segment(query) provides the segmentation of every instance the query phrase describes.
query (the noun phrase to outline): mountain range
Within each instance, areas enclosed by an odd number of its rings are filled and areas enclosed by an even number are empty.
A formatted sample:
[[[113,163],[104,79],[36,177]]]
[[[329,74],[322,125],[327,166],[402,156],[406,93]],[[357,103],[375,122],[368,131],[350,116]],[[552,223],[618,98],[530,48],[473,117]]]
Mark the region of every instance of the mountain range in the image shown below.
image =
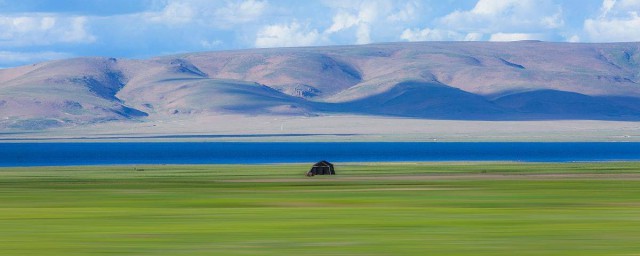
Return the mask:
[[[316,116],[342,114],[368,116],[393,116],[424,119],[455,120],[610,120],[633,121],[640,120],[640,43],[557,43],[534,41],[513,42],[435,42],[391,43],[351,46],[303,47],[189,53],[143,59],[125,59],[105,57],[86,57],[52,61],[0,70],[0,129],[33,130],[65,126],[80,126],[98,123],[182,119],[207,115],[282,116]]]

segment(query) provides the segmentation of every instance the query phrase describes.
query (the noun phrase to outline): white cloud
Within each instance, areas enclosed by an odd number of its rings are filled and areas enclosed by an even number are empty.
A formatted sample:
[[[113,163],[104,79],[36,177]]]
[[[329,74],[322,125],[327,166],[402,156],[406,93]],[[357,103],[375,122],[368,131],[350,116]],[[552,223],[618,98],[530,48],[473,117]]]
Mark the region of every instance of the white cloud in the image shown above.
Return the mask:
[[[265,26],[257,33],[257,37],[254,45],[259,48],[278,47],[307,46],[316,45],[322,38],[316,29],[311,30],[307,27],[303,27],[299,23],[295,21],[289,24],[281,24]]]
[[[360,21],[357,16],[343,11],[341,11],[336,14],[333,18],[333,23],[330,28],[326,30],[326,33],[333,33],[346,29],[350,28],[360,23]]]
[[[515,33],[525,33],[535,32],[546,29],[555,29],[564,25],[564,22],[561,7],[550,0],[479,0],[476,4],[473,9],[466,11],[455,11],[442,18],[440,22],[449,29],[466,31],[467,32],[492,33],[500,32]]]
[[[357,44],[365,44],[371,42],[371,27],[377,23],[379,18],[383,16],[391,10],[392,3],[385,1],[371,1],[349,2],[340,3],[332,2],[337,7],[337,13],[332,17],[333,24],[323,32],[326,34],[331,34],[346,30],[356,26],[355,36]]]
[[[471,11],[462,13],[469,13],[479,15],[494,15],[502,13],[511,8],[516,7],[513,5],[517,5],[518,0],[479,0],[476,5]]]
[[[488,38],[492,41],[538,40],[550,37],[565,26],[562,7],[551,0],[478,0],[474,7],[468,10],[456,10],[438,19],[433,26],[420,29],[405,29],[400,36],[401,39],[409,41],[439,40],[470,41],[478,41]]]
[[[62,34],[62,42],[70,42],[68,43],[77,42],[91,42],[95,41],[95,37],[87,32],[86,28],[87,18],[85,17],[75,17],[70,19],[70,23],[66,30]]]
[[[584,28],[591,41],[598,42],[610,42],[633,41],[640,41],[640,18],[636,12],[630,14],[626,17],[620,17],[600,19],[587,19],[584,24]]]
[[[616,0],[603,0],[603,2],[602,6],[600,10],[600,18],[605,18],[614,6],[616,2]]]
[[[468,33],[463,40],[466,41],[479,41],[483,39],[484,35],[481,33],[470,32],[472,33]]]
[[[194,0],[190,1],[170,0],[160,11],[150,12],[145,12],[141,14],[144,20],[151,22],[173,26],[182,25],[191,25],[195,24],[200,25],[227,28],[233,25],[241,24],[254,21],[260,17],[268,7],[267,1],[252,0],[232,1],[222,2],[218,1]]]
[[[176,1],[168,3],[161,12],[153,12],[145,13],[144,16],[147,20],[156,23],[161,23],[171,25],[185,24],[191,21],[197,13],[194,10],[191,5],[185,2],[179,2]]]
[[[630,12],[640,12],[640,0],[603,0],[600,10],[600,14],[597,18],[606,18],[614,16],[626,15]]]
[[[371,42],[370,31],[371,33],[370,28],[368,24],[362,24],[358,26],[358,27],[356,35],[356,44],[367,44]]]
[[[620,8],[627,9],[633,9],[637,10],[640,9],[640,0],[621,0],[617,2],[619,2]]]
[[[387,16],[387,20],[394,22],[398,21],[401,22],[405,22],[410,21],[416,19],[420,8],[420,3],[416,1],[412,1],[405,3],[405,4],[402,8],[395,12]]]
[[[516,33],[495,33],[490,36],[489,42],[490,41],[511,41],[532,40],[539,40],[543,39],[543,36],[539,34]]]
[[[333,12],[331,25],[323,31],[323,36],[334,39],[339,38],[341,43],[346,43],[365,44],[378,41],[382,41],[397,40],[397,35],[403,32],[408,25],[413,25],[421,21],[425,21],[428,15],[424,10],[428,8],[423,0],[351,0],[347,1],[341,0],[322,0],[323,4]],[[406,36],[411,38],[420,37],[407,34]],[[354,40],[344,42],[350,39]]]
[[[54,27],[56,22],[56,19],[52,17],[43,17],[40,22],[41,24],[41,28],[45,30],[46,30],[50,29]]]
[[[602,6],[600,10],[600,15],[596,18],[588,19],[584,21],[584,30],[590,40],[596,42],[611,42],[634,41],[640,41],[640,17],[637,12],[640,12],[640,0],[603,0]]]
[[[414,41],[437,41],[456,40],[460,40],[465,39],[465,36],[461,34],[454,31],[448,31],[435,29],[425,28],[421,30],[419,29],[405,29],[401,35],[400,38],[404,40],[413,42]]]
[[[573,35],[567,39],[567,43],[568,42],[576,43],[581,42],[581,38],[577,35]]]
[[[96,37],[89,32],[87,28],[87,17],[81,16],[60,16],[53,14],[27,14],[16,16],[0,16],[0,46],[5,46],[20,47],[38,45],[49,45],[59,43],[90,43],[95,41]]]
[[[266,1],[246,0],[245,1],[235,2],[227,2],[226,6],[215,11],[214,18],[224,24],[239,24],[248,22],[253,21],[260,17],[264,12],[267,9],[268,5]]]
[[[201,46],[206,49],[214,49],[224,44],[224,42],[220,40],[201,40],[200,43]]]
[[[552,29],[560,28],[564,25],[564,21],[562,11],[560,8],[559,11],[552,15],[543,17],[540,22],[543,28]]]
[[[378,17],[379,12],[380,14],[380,9],[384,7],[383,6],[377,2],[372,1],[368,1],[361,4],[360,9],[358,15],[358,20],[363,23],[373,23]]]

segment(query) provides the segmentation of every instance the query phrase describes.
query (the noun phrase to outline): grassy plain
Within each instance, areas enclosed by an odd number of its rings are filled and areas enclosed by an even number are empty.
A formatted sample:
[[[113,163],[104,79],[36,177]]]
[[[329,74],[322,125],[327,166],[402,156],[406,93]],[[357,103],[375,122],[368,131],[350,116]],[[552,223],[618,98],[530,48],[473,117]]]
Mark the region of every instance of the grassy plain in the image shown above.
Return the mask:
[[[140,166],[0,168],[0,255],[360,255],[640,255],[640,163],[565,163],[555,164],[521,163],[373,163],[369,164],[337,164],[337,176],[303,177],[307,165],[250,165]]]

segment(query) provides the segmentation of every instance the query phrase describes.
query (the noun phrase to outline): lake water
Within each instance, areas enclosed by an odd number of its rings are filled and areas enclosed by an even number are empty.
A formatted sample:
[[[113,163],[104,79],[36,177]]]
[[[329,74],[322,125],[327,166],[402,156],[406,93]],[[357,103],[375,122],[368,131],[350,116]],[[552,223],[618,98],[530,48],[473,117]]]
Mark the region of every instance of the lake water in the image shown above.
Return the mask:
[[[130,164],[183,164],[294,163],[299,162],[310,163],[322,160],[341,162],[383,162],[406,161],[515,161],[538,162],[601,161],[623,161],[640,160],[640,143],[512,143],[508,142],[500,143],[441,143],[372,142],[302,143],[270,143],[215,142],[199,143],[187,142],[181,143],[175,142],[145,143],[133,142],[129,143],[118,142],[114,143],[0,143],[0,166],[97,165]]]

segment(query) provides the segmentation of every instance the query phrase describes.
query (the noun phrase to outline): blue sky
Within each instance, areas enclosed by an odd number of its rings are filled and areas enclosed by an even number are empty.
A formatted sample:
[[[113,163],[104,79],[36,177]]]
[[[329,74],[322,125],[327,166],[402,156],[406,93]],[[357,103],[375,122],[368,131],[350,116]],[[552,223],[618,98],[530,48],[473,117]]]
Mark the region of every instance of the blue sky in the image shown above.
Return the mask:
[[[530,39],[563,42],[597,42],[640,41],[640,0],[352,0],[322,0],[314,1],[292,0],[0,0],[0,67],[12,67],[46,60],[82,56],[103,56],[139,58],[185,52],[275,47],[360,44],[383,42],[426,41],[506,41]]]

